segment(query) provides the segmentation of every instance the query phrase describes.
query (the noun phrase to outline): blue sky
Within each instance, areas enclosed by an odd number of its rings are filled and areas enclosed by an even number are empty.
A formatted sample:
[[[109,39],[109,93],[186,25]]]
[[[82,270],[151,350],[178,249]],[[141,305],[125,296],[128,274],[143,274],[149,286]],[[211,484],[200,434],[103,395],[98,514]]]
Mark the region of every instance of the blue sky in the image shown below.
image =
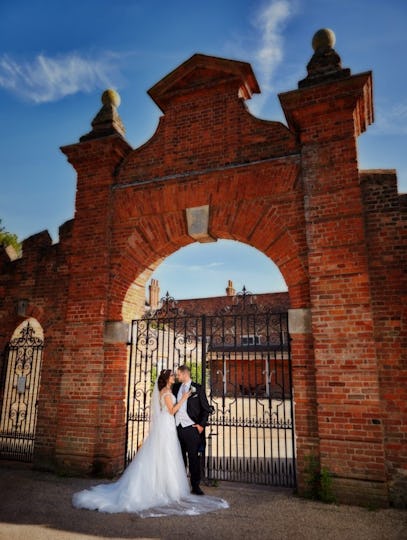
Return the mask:
[[[407,52],[407,2],[403,0],[178,0],[88,0],[65,2],[54,0],[0,0],[0,217],[4,226],[22,239],[47,228],[57,242],[59,225],[74,216],[75,174],[58,147],[72,143],[89,130],[91,121],[100,107],[100,94],[107,87],[118,89],[122,102],[119,111],[127,130],[127,139],[134,148],[142,144],[154,133],[161,112],[145,92],[169,72],[196,52],[246,61],[252,65],[262,92],[248,103],[251,112],[261,118],[284,121],[277,94],[294,88],[305,75],[305,67],[312,54],[310,43],[314,32],[321,27],[331,27],[336,34],[336,47],[344,67],[350,67],[353,74],[372,69],[374,76],[375,123],[359,140],[359,168],[396,168],[401,192],[407,191],[407,72],[405,68]],[[255,292],[280,289],[285,286],[273,264],[263,255],[237,243],[221,241],[215,244],[184,248],[166,260],[156,272],[163,288],[179,297],[223,294],[227,279],[233,279],[238,289],[244,284]]]

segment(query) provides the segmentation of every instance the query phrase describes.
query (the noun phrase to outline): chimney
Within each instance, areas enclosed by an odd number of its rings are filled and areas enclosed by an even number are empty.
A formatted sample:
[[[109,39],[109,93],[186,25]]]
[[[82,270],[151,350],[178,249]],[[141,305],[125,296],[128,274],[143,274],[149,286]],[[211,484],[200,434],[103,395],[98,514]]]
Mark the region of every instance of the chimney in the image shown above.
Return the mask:
[[[154,310],[158,308],[159,302],[160,289],[158,280],[152,278],[149,287],[149,302],[150,308]]]
[[[226,295],[229,296],[235,296],[236,292],[234,288],[233,289],[233,284],[232,280],[228,280],[228,285],[226,289]]]

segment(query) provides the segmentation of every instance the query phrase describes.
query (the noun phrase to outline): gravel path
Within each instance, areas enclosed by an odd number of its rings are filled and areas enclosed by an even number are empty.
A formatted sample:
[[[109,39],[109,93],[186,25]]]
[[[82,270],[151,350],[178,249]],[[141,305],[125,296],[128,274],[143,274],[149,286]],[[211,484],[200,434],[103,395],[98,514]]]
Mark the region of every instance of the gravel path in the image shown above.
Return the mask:
[[[11,465],[0,464],[0,540],[92,540],[99,538],[114,540],[118,539],[219,540],[259,539],[300,540],[407,540],[407,512],[402,510],[384,509],[371,511],[362,508],[342,505],[327,505],[294,497],[290,491],[223,482],[218,488],[205,488],[205,493],[222,497],[228,500],[231,508],[200,516],[153,518],[142,519],[132,514],[105,514],[72,508],[70,501],[74,492],[100,482],[81,478],[68,478]]]

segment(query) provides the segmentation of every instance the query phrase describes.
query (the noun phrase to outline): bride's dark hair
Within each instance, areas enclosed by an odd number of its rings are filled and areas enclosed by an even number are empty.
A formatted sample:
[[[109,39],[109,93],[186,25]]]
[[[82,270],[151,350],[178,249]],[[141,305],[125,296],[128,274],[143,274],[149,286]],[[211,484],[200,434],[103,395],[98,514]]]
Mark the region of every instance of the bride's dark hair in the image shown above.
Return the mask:
[[[173,370],[162,370],[159,375],[157,383],[159,391],[161,391],[167,384],[168,380],[171,375],[172,371]]]

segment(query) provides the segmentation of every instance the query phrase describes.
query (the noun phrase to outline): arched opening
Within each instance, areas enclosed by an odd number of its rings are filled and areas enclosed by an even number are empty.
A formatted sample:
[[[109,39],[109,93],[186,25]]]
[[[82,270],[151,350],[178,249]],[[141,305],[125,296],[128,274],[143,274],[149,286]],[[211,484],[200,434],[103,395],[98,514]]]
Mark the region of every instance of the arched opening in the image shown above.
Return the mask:
[[[282,170],[267,174],[258,185],[262,190],[269,186],[266,197],[248,198],[245,183],[251,174],[213,176],[206,183],[194,179],[183,185],[182,197],[178,195],[178,184],[170,182],[152,190],[142,189],[120,189],[115,194],[118,211],[117,227],[112,238],[111,281],[107,320],[110,328],[124,331],[116,338],[111,338],[109,358],[116,354],[121,363],[115,365],[120,380],[127,384],[126,431],[124,437],[127,462],[132,458],[148,429],[149,402],[154,374],[161,365],[175,366],[185,361],[205,370],[201,380],[217,377],[216,388],[212,385],[213,398],[220,399],[221,407],[232,399],[231,391],[238,393],[238,409],[225,416],[233,425],[229,432],[236,436],[236,429],[242,427],[250,434],[246,440],[255,442],[257,450],[243,449],[249,461],[242,462],[239,455],[233,455],[233,444],[229,456],[214,456],[218,468],[231,465],[249,471],[247,480],[278,485],[295,485],[291,360],[291,342],[287,338],[287,309],[300,310],[309,306],[309,285],[303,230],[296,222],[295,208],[302,202],[301,194],[293,192],[291,203],[280,208],[270,195],[283,177],[295,179],[297,168],[293,168],[282,176]],[[284,296],[284,317],[276,321],[273,313],[268,316],[264,331],[252,330],[251,313],[242,314],[247,331],[237,328],[232,350],[209,351],[213,357],[207,370],[206,341],[201,335],[205,313],[172,317],[173,328],[168,321],[146,315],[146,286],[156,270],[174,255],[191,250],[211,248],[211,244],[195,244],[186,225],[186,209],[199,207],[206,202],[208,193],[212,194],[208,226],[212,238],[217,238],[217,246],[227,245],[242,246],[250,251],[243,259],[252,261],[256,253],[270,268],[270,284],[262,290],[279,290],[272,275],[276,264],[286,284],[286,291],[276,293]],[[236,299],[243,285],[255,292],[256,303],[252,296],[248,306],[259,303],[264,292],[256,288],[258,278],[254,286],[243,278],[236,277]],[[256,427],[256,435],[250,425],[240,427],[239,420],[249,407],[262,412],[250,420]],[[229,371],[234,380],[224,384],[224,371],[215,362],[220,362],[224,368],[227,354],[231,356],[234,369]],[[232,332],[230,323],[219,338],[221,347],[225,348]],[[128,355],[123,341],[128,341],[127,323],[131,326]],[[292,347],[301,354],[301,343],[297,338]],[[233,276],[226,275],[221,286],[223,290]],[[161,351],[166,349],[174,356],[169,360]],[[264,440],[274,445],[264,452]],[[212,312],[210,316],[222,319],[222,314]],[[162,283],[163,289],[159,299],[166,294],[166,284]],[[111,392],[111,372],[106,387]],[[259,406],[251,407],[256,400],[263,400]],[[221,294],[220,298],[228,297],[221,291],[209,294]],[[222,418],[222,410],[218,406],[218,418]],[[190,351],[194,351],[192,359],[186,358]],[[257,339],[258,335],[265,336],[265,342]],[[183,320],[185,332],[178,327]],[[117,402],[124,396],[117,392]],[[236,194],[237,200],[230,197],[230,193]],[[302,382],[296,377],[296,387]],[[261,429],[269,437],[264,439]],[[173,308],[170,300],[166,307]]]
[[[244,286],[254,294],[260,293],[283,292],[288,290],[287,285],[280,271],[271,259],[255,248],[241,242],[230,240],[218,240],[217,242],[204,244],[194,243],[180,249],[165,259],[152,273],[151,278],[157,280],[160,286],[163,297],[167,290],[173,298],[180,299],[189,299],[219,296],[225,295],[225,288],[231,280],[236,291],[242,290]],[[150,292],[146,290],[147,298]]]
[[[276,266],[267,256],[243,243],[224,240],[214,244],[192,244],[175,252],[152,272],[152,266],[142,277],[152,276],[146,308],[143,316],[132,321],[130,342],[127,414],[126,460],[130,461],[139,448],[148,430],[152,386],[160,369],[174,369],[183,364],[188,364],[195,382],[204,385],[213,411],[206,430],[206,447],[202,449],[202,471],[208,481],[222,479],[273,485],[295,486],[295,456],[290,344],[288,322],[289,297],[284,279]],[[171,293],[162,297],[152,290],[158,283],[158,278],[163,281],[164,291],[168,288]],[[240,281],[242,290],[235,290],[230,276]],[[251,293],[244,287],[244,283],[253,283],[255,289]],[[197,288],[205,278],[209,281],[209,288]],[[192,275],[190,289],[186,285],[188,272]],[[172,297],[172,284],[177,291],[176,300]],[[197,278],[198,269],[203,269],[203,274]],[[279,292],[265,292],[273,288]],[[170,278],[175,269],[175,280]],[[205,298],[205,291],[212,295]]]
[[[21,323],[14,331],[6,349],[4,368],[2,376],[2,384],[0,428],[0,458],[31,462],[33,456],[37,416],[37,406],[40,383],[42,356],[44,337],[42,327],[36,319],[30,318]]]
[[[253,293],[286,292],[290,297],[290,303],[297,307],[308,301],[302,266],[299,260],[292,256],[293,250],[290,237],[286,239],[287,250],[291,255],[282,259],[280,253],[276,252],[278,263],[274,262],[272,248],[266,254],[258,248],[254,242],[250,244],[240,241],[229,239],[225,236],[215,243],[205,244],[180,242],[175,251],[173,241],[165,247],[165,253],[161,253],[152,260],[147,260],[142,270],[129,285],[121,305],[121,319],[128,322],[134,318],[143,316],[145,309],[145,302],[149,295],[148,287],[151,279],[157,279],[161,285],[162,296],[168,291],[174,298],[181,299],[214,296],[221,296],[230,279],[240,291],[244,286]],[[123,258],[120,264],[122,268],[131,261],[132,249],[125,263]]]

